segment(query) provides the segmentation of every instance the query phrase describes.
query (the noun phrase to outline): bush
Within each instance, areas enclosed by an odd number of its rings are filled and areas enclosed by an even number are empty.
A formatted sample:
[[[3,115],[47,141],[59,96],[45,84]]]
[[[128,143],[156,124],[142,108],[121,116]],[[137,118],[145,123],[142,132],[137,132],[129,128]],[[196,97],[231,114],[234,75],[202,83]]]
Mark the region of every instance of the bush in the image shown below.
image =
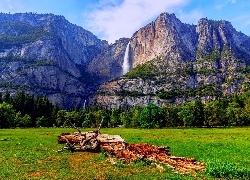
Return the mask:
[[[26,113],[23,117],[20,111],[17,113],[16,112],[15,122],[17,127],[30,127],[32,123],[32,121],[31,117],[27,114]]]
[[[217,160],[216,161],[210,162],[207,164],[206,173],[210,176],[217,178],[222,178],[239,179],[249,179],[250,177],[250,171],[245,168],[240,168],[231,163],[227,162],[221,162]]]
[[[157,75],[158,71],[157,69],[158,69],[153,63],[155,59],[152,60],[152,61],[145,63],[134,68],[130,71],[124,75],[127,78],[131,79],[138,78],[154,80],[156,75]]]
[[[0,128],[8,128],[13,127],[14,123],[15,116],[16,114],[14,108],[13,110],[13,105],[9,104],[5,102],[4,101],[1,105],[0,103]]]
[[[49,127],[50,126],[49,123],[49,119],[44,117],[43,115],[42,117],[38,117],[36,120],[36,126],[39,127]]]

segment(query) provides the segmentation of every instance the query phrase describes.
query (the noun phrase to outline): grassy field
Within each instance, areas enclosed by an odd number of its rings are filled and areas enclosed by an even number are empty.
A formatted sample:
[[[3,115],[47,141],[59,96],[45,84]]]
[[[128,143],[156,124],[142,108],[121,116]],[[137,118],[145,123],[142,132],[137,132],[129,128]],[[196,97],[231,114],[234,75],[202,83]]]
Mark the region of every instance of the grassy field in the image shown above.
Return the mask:
[[[157,145],[166,145],[170,146],[171,154],[177,156],[192,157],[207,164],[207,170],[196,177],[179,175],[174,173],[167,169],[167,171],[162,173],[152,165],[141,162],[133,163],[128,165],[120,163],[116,166],[110,164],[106,159],[102,153],[77,152],[73,153],[65,151],[58,154],[57,150],[62,148],[64,145],[57,144],[57,136],[63,132],[75,132],[74,129],[41,128],[37,129],[0,129],[0,179],[95,179],[189,179],[214,179],[217,177],[223,177],[226,179],[250,179],[250,128],[246,127],[244,128],[215,128],[205,129],[194,128],[172,129],[157,129],[151,130],[129,129],[119,128],[121,129],[101,129],[101,133],[116,134],[120,135],[129,143],[147,143]],[[90,129],[82,129],[82,131],[90,131]]]

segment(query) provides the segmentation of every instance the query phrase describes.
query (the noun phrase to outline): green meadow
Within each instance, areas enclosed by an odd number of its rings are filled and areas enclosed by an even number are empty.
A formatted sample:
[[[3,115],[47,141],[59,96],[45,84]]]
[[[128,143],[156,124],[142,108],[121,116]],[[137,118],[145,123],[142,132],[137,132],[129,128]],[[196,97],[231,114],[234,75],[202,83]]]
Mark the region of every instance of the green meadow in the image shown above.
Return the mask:
[[[183,175],[177,174],[166,168],[166,172],[160,172],[152,163],[140,161],[127,164],[120,162],[116,166],[109,163],[103,152],[101,153],[77,152],[73,153],[66,151],[58,153],[57,150],[62,148],[65,144],[57,144],[57,136],[63,132],[73,132],[77,131],[73,129],[51,128],[17,129],[0,129],[0,180],[11,179],[145,179],[214,179],[218,178],[229,179],[250,179],[250,127],[244,127],[242,128],[180,128],[158,129],[145,129],[105,128],[101,129],[101,133],[116,134],[120,135],[129,143],[147,143],[155,145],[159,145],[170,146],[171,154],[175,156],[192,157],[207,164],[206,171],[199,173],[195,178],[191,175]],[[80,129],[83,131],[90,131],[94,129]]]

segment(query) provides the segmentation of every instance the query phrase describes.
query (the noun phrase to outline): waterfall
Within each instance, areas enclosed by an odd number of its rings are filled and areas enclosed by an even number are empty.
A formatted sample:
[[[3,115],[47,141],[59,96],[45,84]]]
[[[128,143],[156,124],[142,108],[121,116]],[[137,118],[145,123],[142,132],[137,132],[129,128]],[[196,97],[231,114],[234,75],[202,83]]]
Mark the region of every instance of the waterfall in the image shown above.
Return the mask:
[[[130,42],[129,42],[126,48],[125,54],[124,57],[123,66],[122,64],[123,75],[127,73],[128,72],[130,68],[129,63],[129,50]]]

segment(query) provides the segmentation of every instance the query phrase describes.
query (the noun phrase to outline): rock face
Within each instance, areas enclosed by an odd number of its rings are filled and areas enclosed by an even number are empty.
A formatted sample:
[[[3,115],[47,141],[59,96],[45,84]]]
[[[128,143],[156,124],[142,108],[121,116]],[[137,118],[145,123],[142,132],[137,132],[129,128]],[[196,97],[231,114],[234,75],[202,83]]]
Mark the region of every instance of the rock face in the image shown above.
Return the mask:
[[[188,60],[194,60],[196,51],[197,35],[195,31],[195,26],[193,25],[184,24],[172,14],[163,13],[153,22],[140,29],[132,36],[131,41],[131,55],[134,68],[135,67],[140,64],[142,64],[155,58],[158,56],[170,61],[173,59],[175,62],[177,59]]]
[[[103,51],[95,57],[93,59],[88,65],[87,68],[87,72],[89,72],[92,76],[96,77],[96,81],[102,83],[111,79],[113,79],[122,76],[122,66],[124,59],[125,50],[129,40],[128,38],[122,38],[118,40],[115,43],[110,45],[103,49]]]
[[[134,106],[138,104],[146,105],[151,102],[158,105],[171,104],[182,104],[199,96],[205,101],[227,94],[231,94],[245,91],[249,89],[250,55],[250,38],[234,29],[230,22],[201,19],[197,25],[184,24],[172,14],[163,13],[152,22],[135,32],[131,38],[122,38],[111,44],[98,38],[90,32],[67,21],[64,17],[51,14],[40,14],[28,13],[8,14],[0,13],[0,91],[10,90],[14,93],[20,88],[32,94],[47,95],[53,103],[58,102],[61,107],[66,108],[82,105],[86,98],[92,103],[98,103],[107,107],[121,107]],[[122,67],[127,46],[129,51],[128,58],[131,70],[123,76]]]
[[[67,21],[63,16],[58,16],[51,14],[42,14],[26,13],[8,14],[0,13],[0,20],[1,24],[14,22],[23,23],[32,27],[40,27],[51,35],[55,36],[59,38],[63,47],[67,53],[71,60],[77,64],[81,64],[84,62],[90,61],[95,55],[99,54],[104,47],[109,44],[105,41],[101,41],[94,35],[91,32],[87,31],[80,27],[72,24]],[[19,28],[15,28],[12,32],[16,32]],[[17,35],[19,34],[14,34]]]
[[[129,106],[133,107],[137,104],[145,105],[152,103],[159,105],[178,104],[182,104],[199,96],[205,101],[227,94],[231,94],[249,90],[249,74],[250,46],[250,38],[234,29],[230,22],[224,21],[216,21],[205,19],[201,19],[196,26],[183,23],[172,14],[163,13],[153,22],[135,32],[130,41],[130,46],[131,52],[130,56],[131,64],[134,68],[123,77],[119,78],[114,81],[107,82],[102,84],[92,102],[97,102],[107,107],[125,107]]]
[[[70,23],[62,16],[58,16],[51,14],[40,14],[28,13],[8,14],[0,13],[0,61],[1,67],[0,88],[1,92],[7,89],[15,93],[19,89],[23,89],[27,92],[34,94],[47,95],[50,100],[54,103],[58,102],[61,107],[65,108],[69,108],[73,106],[81,106],[87,97],[94,92],[99,83],[112,78],[120,76],[121,63],[125,48],[126,39],[120,41],[110,46],[107,41],[102,41],[90,32]],[[103,67],[109,71],[107,77],[104,73],[98,74],[95,72],[102,72]],[[91,68],[96,63],[101,64]],[[106,66],[101,66],[106,63]]]

